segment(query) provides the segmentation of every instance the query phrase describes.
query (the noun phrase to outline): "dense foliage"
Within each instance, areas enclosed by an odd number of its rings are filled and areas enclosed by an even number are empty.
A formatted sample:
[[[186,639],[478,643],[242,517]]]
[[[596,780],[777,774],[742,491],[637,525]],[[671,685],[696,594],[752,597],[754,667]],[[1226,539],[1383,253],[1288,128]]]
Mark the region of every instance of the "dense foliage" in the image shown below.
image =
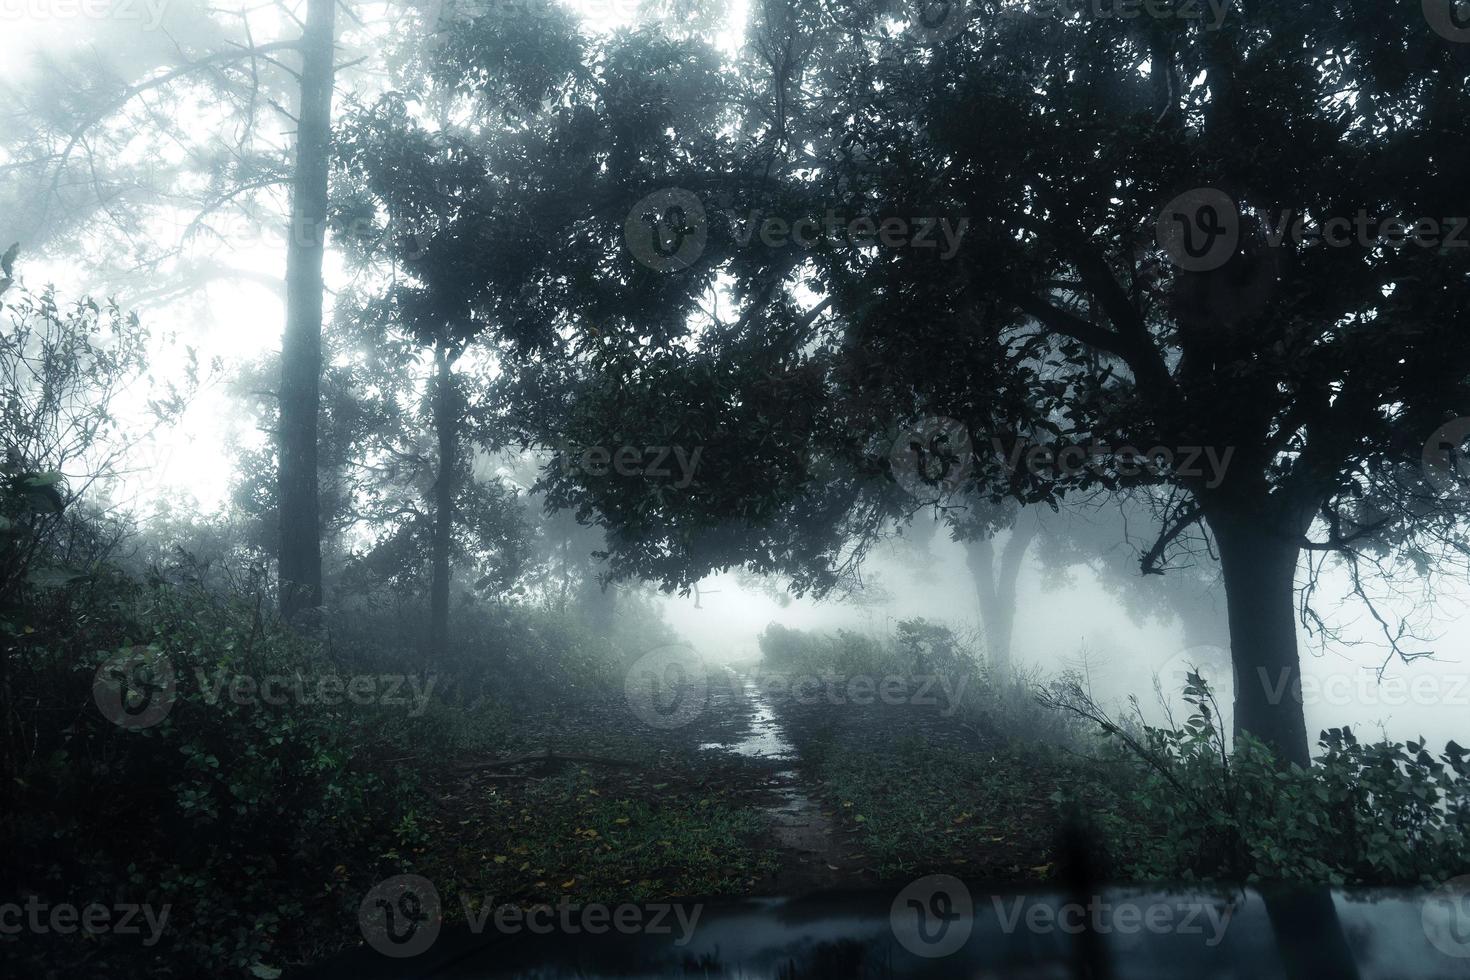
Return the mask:
[[[1309,767],[1282,767],[1265,746],[1247,735],[1230,744],[1208,683],[1194,674],[1183,692],[1191,714],[1181,723],[1162,726],[1144,724],[1139,716],[1115,722],[1074,682],[1054,689],[1043,702],[1095,721],[1111,744],[1105,756],[1120,774],[1102,807],[1093,799],[1087,819],[1129,878],[1201,878],[1234,881],[1357,885],[1390,882],[1437,884],[1447,869],[1465,867],[1470,860],[1470,756],[1452,740],[1437,757],[1421,741],[1361,743],[1348,727],[1321,732],[1321,753]],[[1065,789],[1056,795],[1059,802],[1073,799]]]

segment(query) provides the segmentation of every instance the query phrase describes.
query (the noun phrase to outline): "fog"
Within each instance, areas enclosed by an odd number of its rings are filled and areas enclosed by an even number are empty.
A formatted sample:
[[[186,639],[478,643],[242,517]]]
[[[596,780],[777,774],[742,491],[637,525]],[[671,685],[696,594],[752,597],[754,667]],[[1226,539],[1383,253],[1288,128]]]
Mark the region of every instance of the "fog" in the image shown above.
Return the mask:
[[[1322,614],[1343,627],[1342,639],[1326,643],[1303,627],[1297,635],[1303,651],[1303,701],[1311,730],[1350,726],[1371,738],[1381,734],[1399,741],[1425,739],[1431,746],[1463,737],[1470,714],[1470,669],[1463,655],[1470,633],[1463,614],[1466,589],[1445,590],[1426,618],[1425,607],[1406,597],[1388,611],[1424,623],[1422,648],[1435,656],[1405,663],[1393,657],[1366,608],[1344,597],[1351,590],[1341,571],[1320,583]],[[1225,646],[1191,643],[1178,622],[1133,618],[1087,564],[1065,569],[1065,584],[1043,585],[1048,576],[1032,556],[1019,577],[1014,655],[1017,664],[1051,677],[1068,670],[1084,671],[1097,696],[1120,715],[1130,710],[1126,700],[1133,694],[1150,722],[1161,723],[1165,714],[1155,680],[1175,713],[1184,712],[1179,693],[1191,668],[1200,667],[1227,713],[1234,685]],[[822,601],[787,596],[784,604],[764,592],[743,588],[734,573],[703,580],[700,599],[665,597],[660,602],[667,620],[703,654],[718,662],[747,662],[759,657],[758,636],[768,623],[809,630],[886,633],[897,620],[921,617],[972,633],[981,627],[974,582],[965,563],[964,547],[941,534],[903,561],[881,549],[862,571],[867,590]],[[1217,584],[1202,591],[1224,624],[1223,589]],[[1148,589],[1141,577],[1127,585]]]
[[[1302,12],[1292,5],[1031,0],[339,0],[0,0],[0,847],[0,959],[33,976],[563,976],[714,974],[758,977],[1078,975],[1449,976],[1470,954],[1470,419],[1470,256],[1460,160],[1470,96],[1470,8],[1458,0]],[[1100,906],[1167,922],[1144,935],[1099,923]],[[1213,923],[1203,942],[1175,914]],[[522,927],[555,907],[550,933]]]
[[[211,513],[226,508],[239,451],[267,446],[270,437],[241,412],[240,394],[228,382],[242,366],[278,348],[278,325],[286,314],[277,274],[286,238],[284,227],[241,213],[222,212],[204,234],[182,235],[196,218],[189,207],[150,207],[146,234],[180,250],[164,269],[191,284],[178,291],[156,289],[160,274],[109,261],[105,274],[78,262],[35,254],[26,263],[29,282],[54,284],[62,293],[115,295],[144,316],[155,335],[153,376],[178,377],[189,348],[208,369],[207,380],[175,427],[135,448],[111,492],[115,500],[134,503],[143,515],[160,504]],[[1327,639],[1298,624],[1310,728],[1352,725],[1403,739],[1426,735],[1431,744],[1445,741],[1470,719],[1470,676],[1462,655],[1470,627],[1463,624],[1465,582],[1440,582],[1432,606],[1414,581],[1386,583],[1389,597],[1377,610],[1393,623],[1413,622],[1427,657],[1405,663],[1387,650],[1382,629],[1362,603],[1346,599],[1352,588],[1342,568],[1333,568],[1319,585],[1318,609],[1340,636]],[[963,546],[931,532],[932,516],[921,512],[906,533],[923,543],[878,548],[861,569],[861,584],[822,600],[786,596],[778,579],[760,591],[743,587],[731,571],[702,581],[702,599],[660,596],[657,603],[670,625],[713,661],[748,661],[758,656],[757,637],[768,622],[806,630],[886,632],[899,620],[920,617],[977,633],[982,628]],[[1219,615],[1221,631],[1215,643],[1193,644],[1169,615],[1130,615],[1116,595],[1126,576],[1115,566],[1109,573],[1112,589],[1103,588],[1093,561],[1043,573],[1032,550],[1018,580],[1014,649],[1016,663],[1048,675],[1081,668],[1100,697],[1118,706],[1135,694],[1149,713],[1160,708],[1152,685],[1159,672],[1177,688],[1189,664],[1214,662],[1225,705],[1232,681],[1221,668],[1225,599],[1219,583],[1200,592]],[[46,15],[41,7],[7,19],[0,47],[11,87],[20,92],[50,70],[121,77],[168,58],[180,46],[208,45],[248,24],[257,44],[290,34],[291,18],[274,6],[241,7],[237,20],[212,18],[193,3],[139,1],[122,16],[66,18]],[[634,1],[577,0],[568,4],[590,32],[612,31],[668,15]],[[356,62],[405,15],[388,6],[368,5],[344,60]],[[737,46],[747,7],[733,3],[718,10],[716,39],[725,49]],[[28,222],[35,214],[15,211],[0,217],[0,240],[33,238]],[[1151,529],[1118,525],[1111,550],[1139,554]],[[346,286],[356,277],[331,250],[327,255],[329,291]],[[364,92],[383,88],[384,77],[347,68],[345,78]],[[150,392],[140,387],[121,410],[140,414]],[[1207,548],[1189,575],[1217,576]],[[1066,519],[1097,522],[1099,506],[1091,501]],[[289,139],[288,126],[264,131],[272,142]],[[75,245],[87,252],[105,239],[82,237]],[[216,108],[203,107],[206,127]],[[1147,593],[1151,583],[1126,583]]]

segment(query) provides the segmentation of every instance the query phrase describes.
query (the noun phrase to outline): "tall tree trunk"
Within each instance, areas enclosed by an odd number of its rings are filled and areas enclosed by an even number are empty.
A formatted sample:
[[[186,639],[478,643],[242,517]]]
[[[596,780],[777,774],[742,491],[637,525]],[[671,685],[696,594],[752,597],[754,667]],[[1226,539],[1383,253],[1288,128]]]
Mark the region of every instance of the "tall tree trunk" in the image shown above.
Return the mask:
[[[1011,667],[1012,642],[1019,573],[1024,556],[1038,530],[1034,521],[1018,519],[1009,533],[997,567],[993,538],[973,539],[967,543],[967,563],[975,583],[982,624],[992,667],[1007,672]]]
[[[604,587],[594,569],[589,568],[586,573],[578,606],[584,622],[598,636],[605,637],[610,633],[616,608],[616,594],[612,586]]]
[[[1217,501],[1206,506],[1207,519],[1219,549],[1226,594],[1235,689],[1234,730],[1237,735],[1247,732],[1269,745],[1283,762],[1310,765],[1310,750],[1301,695],[1300,670],[1296,638],[1294,574],[1299,556],[1303,520],[1282,519],[1281,510],[1262,501],[1255,505]]]
[[[453,529],[453,509],[459,421],[454,397],[452,367],[453,359],[443,345],[435,347],[436,377],[433,418],[438,445],[438,471],[434,487],[434,524],[432,550],[432,576],[430,602],[430,653],[434,659],[441,660],[448,651],[449,641],[450,551]]]
[[[975,587],[982,629],[985,636],[987,654],[992,666],[1000,668],[1003,661],[1009,661],[1009,649],[998,649],[1001,645],[998,628],[1003,617],[996,590],[994,560],[994,543],[992,538],[974,538],[966,542],[966,559]]]
[[[282,344],[279,407],[279,457],[277,493],[280,523],[278,558],[279,604],[284,620],[299,621],[322,603],[322,588],[317,463],[322,311],[324,287],[322,269],[328,200],[328,175],[334,63],[334,20],[336,0],[309,0],[303,37],[301,87],[286,278],[286,324]]]

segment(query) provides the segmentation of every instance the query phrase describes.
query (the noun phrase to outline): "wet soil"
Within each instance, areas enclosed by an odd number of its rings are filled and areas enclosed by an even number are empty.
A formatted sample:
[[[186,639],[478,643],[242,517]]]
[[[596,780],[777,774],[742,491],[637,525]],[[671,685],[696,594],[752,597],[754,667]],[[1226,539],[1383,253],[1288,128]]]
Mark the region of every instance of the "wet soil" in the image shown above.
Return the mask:
[[[723,737],[701,743],[700,749],[715,758],[732,757],[746,760],[758,775],[751,785],[752,802],[765,813],[769,821],[771,845],[779,851],[778,870],[758,887],[761,893],[796,895],[872,881],[876,875],[862,863],[864,856],[849,844],[832,809],[822,800],[804,768],[799,750],[787,731],[786,712],[779,713],[773,699],[753,680],[726,670],[711,697],[713,713],[741,714],[744,727],[723,729]]]

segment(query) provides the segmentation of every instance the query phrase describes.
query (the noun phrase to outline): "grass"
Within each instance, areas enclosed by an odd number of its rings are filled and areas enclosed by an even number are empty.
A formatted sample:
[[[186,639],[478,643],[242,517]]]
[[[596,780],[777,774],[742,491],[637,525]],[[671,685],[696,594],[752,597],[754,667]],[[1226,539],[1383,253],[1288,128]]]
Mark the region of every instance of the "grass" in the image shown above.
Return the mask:
[[[523,787],[486,786],[458,821],[435,821],[416,864],[443,890],[493,898],[496,903],[533,904],[567,898],[577,902],[649,901],[671,897],[741,893],[772,870],[772,861],[757,844],[766,826],[760,813],[744,805],[731,790],[646,782],[579,770]]]
[[[619,697],[569,710],[522,716],[514,740],[499,739],[499,754],[553,745],[562,750],[631,761],[632,766],[577,765],[546,773],[533,764],[520,768],[516,779],[442,774],[434,803],[416,818],[398,848],[384,854],[384,874],[413,872],[428,877],[439,889],[448,922],[463,918],[458,895],[473,903],[532,905],[566,900],[576,903],[653,902],[671,898],[745,894],[776,871],[776,860],[769,847],[769,821],[749,791],[749,776],[734,759],[722,765],[696,750],[690,733],[643,730],[629,726]],[[488,746],[465,740],[470,757],[483,757]],[[740,724],[722,715],[709,719],[711,725]]]
[[[1061,781],[1076,777],[1071,763],[1034,750],[1019,752],[1011,748],[963,752],[931,746],[916,737],[899,737],[889,751],[852,752],[830,743],[807,754],[810,770],[821,793],[875,871],[884,879],[940,870],[1013,880],[1047,880],[1053,869],[1050,858],[1064,815],[1051,797]]]

